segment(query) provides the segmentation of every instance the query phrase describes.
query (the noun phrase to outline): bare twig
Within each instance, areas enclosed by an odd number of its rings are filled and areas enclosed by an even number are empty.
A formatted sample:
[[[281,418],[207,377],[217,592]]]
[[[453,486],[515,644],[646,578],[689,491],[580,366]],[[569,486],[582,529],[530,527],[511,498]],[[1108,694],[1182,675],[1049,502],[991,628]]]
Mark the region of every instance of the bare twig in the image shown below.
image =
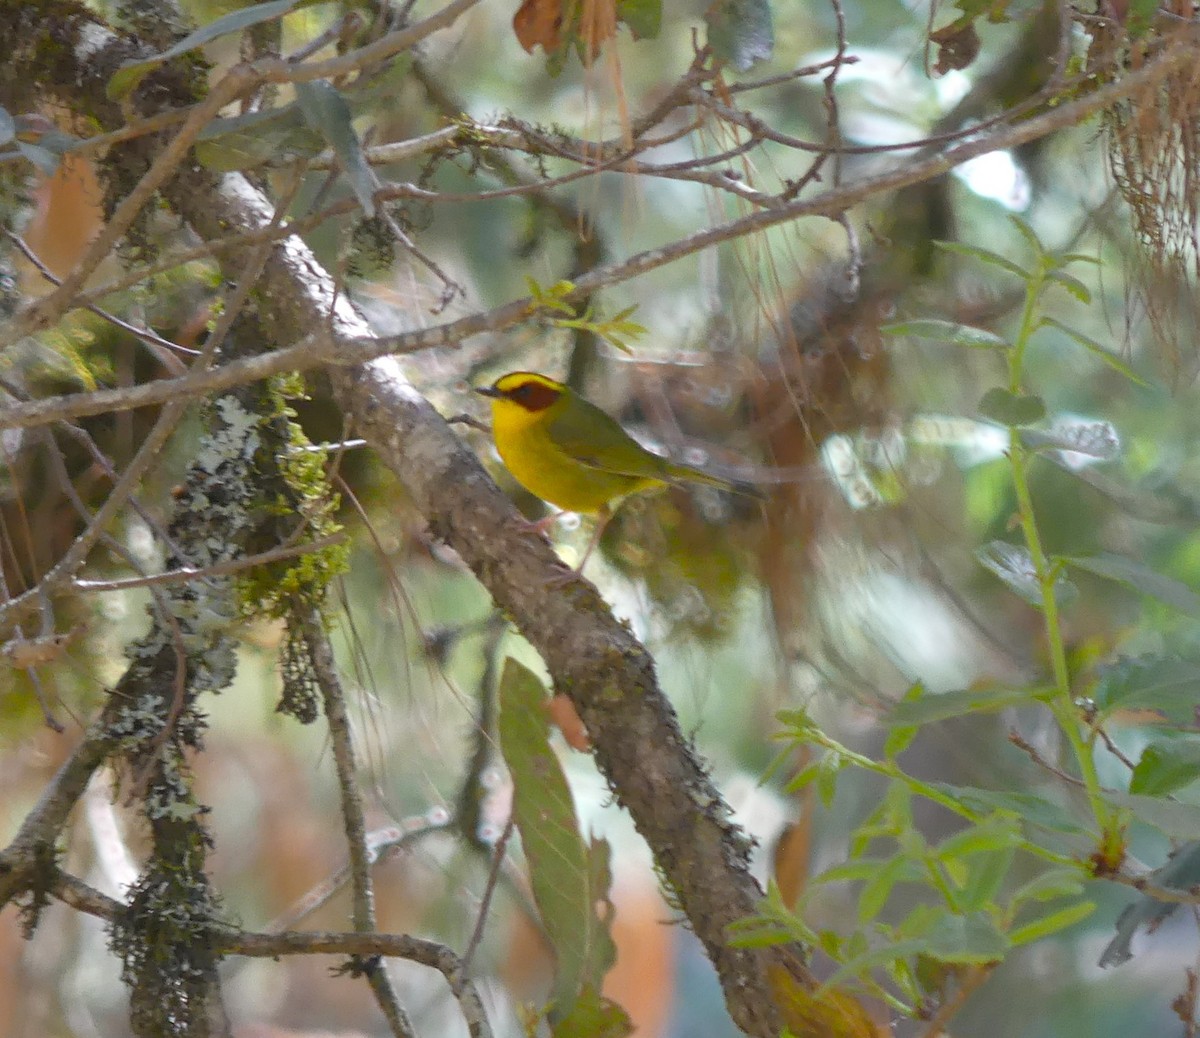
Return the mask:
[[[946,1027],[972,993],[980,987],[994,971],[994,965],[974,965],[966,968],[960,978],[952,996],[945,1001],[930,1020],[924,1038],[942,1038],[947,1034]]]
[[[136,326],[119,318],[96,305],[88,303],[84,308],[151,347],[156,347],[153,354],[172,375],[186,374],[187,367],[169,351],[175,351],[194,356],[200,351],[171,342],[149,329]],[[7,230],[7,236],[46,280],[58,287],[63,283],[43,262],[21,237]]]
[[[357,933],[375,932],[376,922],[365,819],[357,779],[357,770],[344,691],[337,673],[332,651],[320,612],[313,607],[302,620],[304,637],[322,696],[331,739],[341,801],[341,808],[350,860],[350,872],[353,895],[353,926]],[[366,969],[368,981],[393,1034],[398,1038],[415,1035],[414,1025],[401,1004],[385,966],[368,962]]]
[[[1200,905],[1200,884],[1186,889],[1160,886],[1150,881],[1143,875],[1132,875],[1122,872],[1106,873],[1101,878],[1138,891],[1154,899],[1165,903],[1185,905]]]
[[[1023,751],[1035,764],[1069,785],[1081,787],[1085,784],[1079,779],[1071,775],[1044,759],[1037,749],[1015,729],[1010,729],[1008,736],[1009,741],[1015,746]]]
[[[367,833],[367,848],[369,861],[373,864],[395,854],[407,845],[430,835],[447,831],[453,824],[451,820],[431,821],[427,816],[408,819],[403,828],[389,827]],[[282,933],[294,926],[329,902],[350,881],[351,865],[347,862],[328,877],[300,897],[284,912],[269,922],[265,928],[267,933]]]
[[[511,815],[496,843],[483,895],[479,908],[475,926],[463,956],[463,972],[469,974],[471,961],[482,939],[487,918],[489,914],[491,901],[501,872],[508,842],[515,828],[515,820]]]
[[[275,935],[231,931],[214,934],[214,944],[222,954],[269,958],[298,954],[338,954],[365,957],[379,956],[403,958],[435,969],[442,973],[459,1005],[472,1038],[489,1038],[492,1032],[481,1000],[460,959],[446,946],[435,942],[405,935],[370,933],[292,932]]]
[[[1135,764],[1115,743],[1108,734],[1103,725],[1092,728],[1101,739],[1107,750],[1123,764],[1128,769],[1132,772],[1136,766]]]
[[[83,592],[105,592],[130,590],[135,588],[177,583],[236,573],[258,566],[317,552],[344,543],[346,539],[346,534],[334,534],[311,541],[284,546],[220,563],[201,567],[182,567],[161,573],[129,578],[121,578],[110,580],[94,580],[76,579],[71,582],[72,589]]]
[[[482,1002],[459,957],[449,948],[436,942],[398,934],[293,931],[279,934],[245,932],[232,927],[214,925],[210,935],[214,952],[223,956],[237,955],[260,958],[275,958],[288,955],[335,954],[367,959],[377,956],[401,958],[435,969],[442,973],[459,1004],[472,1038],[490,1038],[491,1031]],[[126,910],[124,905],[73,876],[56,869],[51,879],[52,892],[65,903],[81,911],[110,922],[120,919]]]

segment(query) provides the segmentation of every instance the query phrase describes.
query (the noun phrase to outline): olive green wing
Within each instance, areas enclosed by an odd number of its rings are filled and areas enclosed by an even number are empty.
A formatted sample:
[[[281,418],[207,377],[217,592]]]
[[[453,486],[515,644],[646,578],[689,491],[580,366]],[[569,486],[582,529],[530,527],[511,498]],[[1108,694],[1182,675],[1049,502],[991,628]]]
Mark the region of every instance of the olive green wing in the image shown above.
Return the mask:
[[[548,434],[556,446],[581,464],[606,472],[640,478],[649,478],[671,481],[669,464],[648,451],[622,429],[618,423],[603,411],[585,400],[577,397],[549,422]]]

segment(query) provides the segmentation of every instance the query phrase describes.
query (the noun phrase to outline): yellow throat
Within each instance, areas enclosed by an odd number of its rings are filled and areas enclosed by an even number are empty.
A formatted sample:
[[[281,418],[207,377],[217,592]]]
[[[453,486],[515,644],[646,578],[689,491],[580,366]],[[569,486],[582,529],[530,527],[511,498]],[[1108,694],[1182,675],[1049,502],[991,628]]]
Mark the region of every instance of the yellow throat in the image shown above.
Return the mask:
[[[643,448],[611,418],[565,385],[538,373],[517,371],[502,376],[489,388],[476,390],[491,399],[494,442],[501,457],[514,478],[530,492],[562,510],[594,514],[605,511],[630,494],[663,487],[674,478],[674,466]]]

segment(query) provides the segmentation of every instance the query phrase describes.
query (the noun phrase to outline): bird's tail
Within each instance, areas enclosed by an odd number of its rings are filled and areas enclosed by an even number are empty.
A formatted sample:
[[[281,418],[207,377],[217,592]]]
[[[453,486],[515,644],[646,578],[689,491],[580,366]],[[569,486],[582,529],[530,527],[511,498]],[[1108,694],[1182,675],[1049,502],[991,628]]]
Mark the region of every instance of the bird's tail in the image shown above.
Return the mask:
[[[712,486],[747,497],[762,500],[766,495],[762,488],[751,481],[734,477],[720,476],[682,463],[668,462],[667,472],[672,482],[692,482]]]

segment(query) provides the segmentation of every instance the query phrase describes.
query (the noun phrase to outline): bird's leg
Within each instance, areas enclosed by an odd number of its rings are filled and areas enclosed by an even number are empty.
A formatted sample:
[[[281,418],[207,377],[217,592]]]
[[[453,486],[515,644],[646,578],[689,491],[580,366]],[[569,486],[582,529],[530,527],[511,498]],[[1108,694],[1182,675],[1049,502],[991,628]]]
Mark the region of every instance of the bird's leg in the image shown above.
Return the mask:
[[[547,535],[549,530],[560,517],[568,513],[561,511],[557,511],[549,514],[536,521],[526,520],[522,520],[522,530],[533,533],[540,535]]]
[[[613,513],[610,509],[604,508],[596,516],[595,527],[583,556],[575,567],[550,578],[549,587],[564,587],[581,578],[582,570],[596,547],[603,532]]]
[[[594,530],[584,553],[574,570],[575,575],[580,574],[591,555],[597,546],[602,534],[613,514],[610,508],[604,507],[597,513]]]

